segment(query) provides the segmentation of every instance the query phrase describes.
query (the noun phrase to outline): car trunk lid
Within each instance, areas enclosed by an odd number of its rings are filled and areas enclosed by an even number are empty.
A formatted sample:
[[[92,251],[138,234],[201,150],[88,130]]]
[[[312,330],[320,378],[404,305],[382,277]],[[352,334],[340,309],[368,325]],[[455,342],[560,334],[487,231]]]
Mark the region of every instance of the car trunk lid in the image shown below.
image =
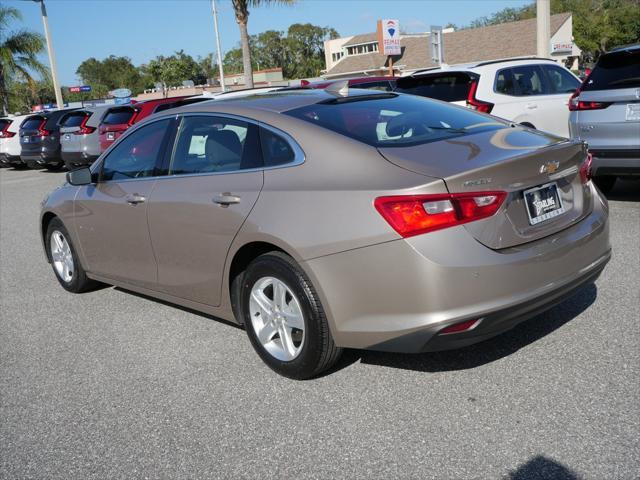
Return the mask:
[[[489,218],[463,225],[477,240],[492,249],[507,248],[543,238],[567,227],[578,221],[592,210],[591,190],[581,180],[580,168],[586,157],[585,147],[580,143],[568,141],[540,132],[532,132],[516,127],[484,132],[416,146],[379,148],[380,152],[386,159],[400,167],[420,174],[443,179],[450,193],[458,193],[492,191],[506,191],[508,195],[497,214]],[[553,190],[558,193],[551,200],[545,197]],[[539,191],[531,190],[547,185]],[[549,218],[537,218],[545,215]]]

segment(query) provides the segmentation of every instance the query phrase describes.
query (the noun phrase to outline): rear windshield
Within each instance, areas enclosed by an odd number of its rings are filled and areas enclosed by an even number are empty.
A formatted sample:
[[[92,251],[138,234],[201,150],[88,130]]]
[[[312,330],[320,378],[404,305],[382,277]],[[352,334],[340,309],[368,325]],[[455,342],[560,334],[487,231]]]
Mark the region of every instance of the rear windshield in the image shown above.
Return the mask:
[[[134,114],[134,110],[129,107],[125,107],[127,108],[122,108],[111,110],[107,113],[102,122],[104,124],[112,125],[119,124],[127,124]]]
[[[348,97],[305,106],[284,113],[376,147],[412,146],[467,135],[483,131],[507,128],[506,124],[464,108],[440,103],[421,97],[410,95],[384,94]]]
[[[187,99],[158,105],[155,110],[154,113],[162,112],[163,111],[174,108],[200,102],[206,100],[210,100],[210,98],[204,99],[206,98],[196,98],[192,99]]]
[[[90,114],[86,112],[74,112],[68,114],[63,117],[60,123],[61,127],[67,128],[74,127],[79,127],[84,119]]]
[[[583,86],[581,90],[603,90],[629,88],[640,87],[640,49],[630,51],[622,51],[603,55],[598,62]]]
[[[12,122],[11,120],[5,119],[0,119],[0,131],[1,131],[8,127]]]
[[[26,119],[25,119],[21,126],[22,129],[31,130],[37,130],[45,119],[43,118],[45,117],[37,116],[33,116]]]
[[[451,72],[443,74],[435,74],[417,78],[409,77],[405,77],[397,79],[397,84],[396,91],[427,97],[449,102],[467,100],[470,86],[473,80],[470,75],[462,72]]]

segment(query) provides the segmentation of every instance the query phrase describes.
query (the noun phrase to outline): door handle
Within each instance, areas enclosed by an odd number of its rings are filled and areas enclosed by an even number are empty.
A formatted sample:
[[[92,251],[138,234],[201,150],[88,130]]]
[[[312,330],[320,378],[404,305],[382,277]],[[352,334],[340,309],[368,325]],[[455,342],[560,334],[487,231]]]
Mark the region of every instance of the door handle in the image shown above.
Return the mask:
[[[241,197],[233,195],[229,192],[225,192],[213,198],[213,202],[222,206],[227,206],[233,204],[237,204],[241,202]]]
[[[146,197],[143,196],[136,193],[132,194],[130,194],[126,196],[126,202],[131,205],[136,205],[140,203],[144,203],[146,201]]]
[[[527,105],[526,103],[526,108],[529,109],[536,109],[538,107],[536,103],[528,103]]]

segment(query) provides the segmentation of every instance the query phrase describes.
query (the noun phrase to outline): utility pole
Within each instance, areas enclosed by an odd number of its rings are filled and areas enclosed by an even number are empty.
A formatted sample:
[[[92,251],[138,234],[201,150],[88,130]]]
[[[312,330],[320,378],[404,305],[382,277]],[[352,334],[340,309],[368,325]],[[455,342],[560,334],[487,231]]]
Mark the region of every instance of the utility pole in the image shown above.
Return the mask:
[[[217,16],[216,2],[215,0],[211,0],[212,11],[214,20],[214,24],[216,41],[217,53],[219,70],[221,89],[224,93],[226,90],[224,79],[224,74],[222,60],[220,41]]]
[[[58,108],[63,108],[64,104],[60,87],[57,76],[57,70],[54,52],[48,24],[48,19],[44,0],[34,0],[35,2],[40,3],[43,22],[48,53],[53,84],[54,91]]]
[[[550,42],[550,0],[537,0],[536,5],[537,33],[537,56],[541,58],[549,58]]]

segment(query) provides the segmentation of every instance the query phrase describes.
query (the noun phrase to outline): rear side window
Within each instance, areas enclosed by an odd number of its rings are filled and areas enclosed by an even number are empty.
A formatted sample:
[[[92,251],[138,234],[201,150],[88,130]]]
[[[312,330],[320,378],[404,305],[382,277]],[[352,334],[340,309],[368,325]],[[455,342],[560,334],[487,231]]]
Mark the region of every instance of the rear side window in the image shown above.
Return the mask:
[[[74,112],[65,115],[61,120],[60,125],[64,128],[79,127],[84,119],[90,115],[89,113],[85,112]]]
[[[640,48],[632,51],[623,51],[606,54],[601,56],[595,67],[587,79],[582,87],[582,91],[595,90],[604,90],[640,87]]]
[[[22,129],[29,130],[37,130],[45,119],[44,117],[38,116],[32,116],[24,120],[20,128]]]
[[[463,72],[450,72],[452,73],[436,74],[416,78],[410,77],[404,77],[397,80],[397,86],[396,91],[432,98],[448,102],[459,101],[465,101],[468,97],[470,86],[473,80],[472,76]]]
[[[413,95],[400,95],[390,93],[348,97],[341,99],[331,100],[294,109],[284,113],[289,115],[376,147],[401,147],[418,145],[472,134],[480,132],[507,128],[506,124],[497,120],[493,121],[475,112]]]
[[[496,79],[495,88],[495,92],[501,94],[515,96],[515,86],[512,73],[510,69],[504,69],[497,72]]]
[[[547,74],[550,86],[550,93],[570,93],[575,91],[580,86],[580,81],[567,71],[559,67],[551,65],[541,67]]]
[[[227,172],[262,167],[262,160],[259,149],[258,126],[249,123],[224,117],[208,116],[189,116],[182,119],[174,154],[169,169],[169,175]]]
[[[125,124],[129,122],[132,118],[134,114],[134,109],[129,107],[119,108],[111,110],[106,114],[102,122],[103,123],[108,125]]]
[[[519,67],[514,67],[510,69],[515,87],[514,95],[519,96],[528,96],[543,95],[547,93],[546,83],[540,67],[536,65],[527,65]]]
[[[270,167],[282,165],[293,162],[295,158],[295,154],[291,146],[284,138],[265,128],[260,128],[260,138],[265,167]]]
[[[6,130],[4,129],[9,127],[8,126],[13,122],[11,120],[5,119],[0,119],[0,131]]]

